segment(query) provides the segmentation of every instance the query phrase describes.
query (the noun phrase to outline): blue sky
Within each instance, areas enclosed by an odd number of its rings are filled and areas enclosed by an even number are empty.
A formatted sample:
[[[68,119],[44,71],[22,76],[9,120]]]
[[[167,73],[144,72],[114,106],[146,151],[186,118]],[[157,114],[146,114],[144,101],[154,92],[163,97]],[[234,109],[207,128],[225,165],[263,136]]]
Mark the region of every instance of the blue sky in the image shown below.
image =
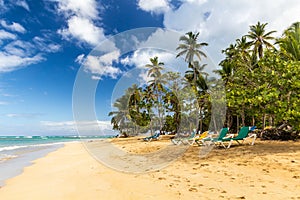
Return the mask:
[[[146,27],[158,27],[173,30],[183,34],[189,31],[200,31],[200,40],[210,44],[205,50],[212,61],[217,64],[222,59],[221,50],[225,48],[236,39],[247,33],[249,26],[257,23],[257,21],[268,22],[267,30],[277,30],[276,36],[280,36],[283,30],[299,19],[299,12],[300,8],[298,0],[260,0],[250,1],[242,0],[238,1],[234,0],[138,0],[87,0],[83,1],[73,0],[41,0],[37,1],[21,0],[0,0],[0,135],[45,135],[76,134],[73,120],[72,103],[73,86],[80,67],[99,85],[96,94],[96,107],[97,121],[101,130],[105,131],[110,128],[109,121],[107,114],[111,109],[111,97],[118,81],[125,75],[127,70],[131,70],[146,64],[149,58],[158,55],[164,62],[172,64],[175,55],[171,53],[159,52],[152,49],[137,50],[125,55],[120,54],[120,49],[114,41],[110,41],[111,48],[107,47],[95,60],[88,54],[102,42],[115,35],[131,29]],[[136,38],[138,42],[166,44],[170,46],[175,45],[173,41],[164,36],[164,29]],[[87,122],[88,126],[94,126]]]

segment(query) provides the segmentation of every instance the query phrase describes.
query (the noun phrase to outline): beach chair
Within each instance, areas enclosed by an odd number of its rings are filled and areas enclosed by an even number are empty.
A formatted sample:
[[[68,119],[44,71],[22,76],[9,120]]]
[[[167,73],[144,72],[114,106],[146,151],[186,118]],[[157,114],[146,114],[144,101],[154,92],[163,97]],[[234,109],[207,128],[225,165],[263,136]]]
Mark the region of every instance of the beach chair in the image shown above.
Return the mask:
[[[179,136],[171,140],[173,144],[178,145],[183,144],[187,144],[191,145],[195,142],[196,132],[197,131],[193,131],[189,136]]]
[[[157,140],[160,139],[160,132],[155,133],[154,135],[147,137],[143,138],[143,140],[149,142],[153,139]]]
[[[204,139],[207,138],[209,131],[206,131],[202,133],[199,137],[195,138],[195,141],[198,145],[199,146],[205,145],[205,143]]]
[[[209,137],[203,139],[203,142],[208,142],[208,145],[215,144],[221,144],[225,149],[226,147],[224,143],[223,144],[223,139],[225,139],[227,134],[229,130],[229,128],[222,128],[220,132],[218,137],[217,138],[213,138]]]
[[[255,135],[257,134],[252,134],[249,136],[248,136],[250,131],[254,131],[256,127],[256,126],[251,127],[245,126],[243,127],[242,127],[238,133],[239,134],[235,137],[225,138],[224,137],[223,142],[226,141],[230,142],[229,143],[227,147],[227,148],[231,148],[230,147],[233,141],[235,141],[239,144],[241,144],[240,140],[241,142],[242,140],[242,144],[246,139],[254,137],[253,138],[253,140],[251,144],[254,145],[255,140],[257,136]]]

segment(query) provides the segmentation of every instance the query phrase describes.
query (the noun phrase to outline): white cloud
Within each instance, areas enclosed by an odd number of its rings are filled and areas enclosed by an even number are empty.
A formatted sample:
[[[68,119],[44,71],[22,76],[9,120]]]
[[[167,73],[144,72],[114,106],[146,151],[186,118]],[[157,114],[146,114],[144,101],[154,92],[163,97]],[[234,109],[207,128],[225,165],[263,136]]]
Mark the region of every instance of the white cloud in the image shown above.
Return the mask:
[[[162,13],[167,11],[170,10],[170,6],[168,0],[138,0],[138,7],[143,10],[148,12],[157,13]]]
[[[92,19],[97,19],[98,17],[97,2],[94,0],[86,0],[82,1],[74,0],[59,0],[58,3],[58,11],[63,13],[64,14],[68,17],[72,15],[74,15],[85,18]]]
[[[51,43],[45,39],[37,36],[33,38],[34,45],[38,50],[39,48],[39,51],[51,53],[52,52],[56,52],[61,50],[61,45],[53,43]]]
[[[123,65],[135,66],[141,68],[145,67],[145,65],[150,64],[151,64],[150,59],[151,58],[155,58],[153,57],[157,56],[160,62],[164,62],[164,64],[168,64],[171,61],[175,60],[176,55],[174,55],[170,53],[155,49],[138,49],[140,50],[136,50],[131,56],[128,56],[124,58],[120,61]]]
[[[29,42],[20,40],[16,40],[9,43],[3,47],[2,51],[0,51],[0,73],[3,72],[8,72],[16,70],[27,66],[33,64],[35,64],[44,60],[46,60],[45,59],[44,55],[40,52],[48,52],[46,53],[52,52],[56,52],[60,50],[61,46],[57,44],[53,44],[45,41],[44,39],[37,37],[35,37],[32,42]]]
[[[77,16],[72,16],[68,21],[68,27],[63,29],[58,30],[58,33],[62,35],[64,39],[69,40],[70,36],[79,40],[80,41],[87,43],[93,46],[94,46],[98,45],[101,41],[105,39],[104,33],[102,28],[100,28],[94,25],[93,22],[88,19],[79,17]]]
[[[38,54],[34,56],[30,57],[22,57],[17,55],[13,55],[2,52],[0,52],[0,73],[3,72],[8,72],[13,71],[31,64],[35,64],[43,60],[45,59],[40,55]]]
[[[85,57],[83,54],[80,55],[76,58],[76,62],[83,65],[84,69],[87,73],[91,73],[94,80],[100,80],[103,76],[107,76],[112,78],[115,79],[122,71],[118,68],[113,66],[113,63],[118,61],[120,54],[121,53],[117,50],[110,52],[100,56],[97,56],[89,55]]]
[[[35,49],[34,45],[32,43],[19,40],[16,40],[8,44],[4,47],[4,51],[5,50],[7,54],[12,55],[23,57],[26,57],[27,55],[31,55]]]
[[[20,6],[27,10],[28,11],[30,11],[29,7],[26,1],[24,0],[18,0],[17,2],[16,0],[16,5]]]
[[[133,54],[122,59],[121,59],[120,63],[124,65],[133,66],[137,67],[139,69],[138,73],[138,77],[137,81],[138,81],[140,86],[146,83],[151,80],[152,80],[152,78],[147,76],[148,72],[147,71],[148,69],[144,66],[151,63],[150,58],[155,58],[153,57],[157,56],[159,61],[164,63],[165,71],[178,71],[178,66],[180,66],[180,60],[176,59],[176,55],[169,52],[164,51],[156,49],[147,48],[145,49],[140,49],[136,50]],[[124,75],[131,76],[131,72],[129,70],[129,73]],[[133,73],[137,73],[137,71],[133,71]]]
[[[205,47],[216,64],[223,58],[221,50],[226,48],[229,44],[234,42],[238,38],[246,34],[249,30],[249,26],[255,24],[259,21],[263,23],[268,22],[267,31],[276,30],[279,32],[274,35],[278,36],[283,33],[281,32],[294,22],[299,21],[299,15],[300,5],[298,0],[279,0],[275,1],[271,0],[256,0],[252,1],[242,0],[238,1],[234,0],[219,1],[219,0],[191,0],[187,1],[183,1],[183,3],[177,10],[168,10],[164,16],[164,24],[166,28],[176,30],[184,33],[190,31],[200,31],[199,41],[209,43],[209,47]]]
[[[13,34],[3,30],[0,30],[0,40],[7,39],[12,39],[12,40],[17,38],[17,36]]]
[[[14,22],[11,23],[13,24],[8,24],[6,21],[2,20],[0,20],[0,22],[1,26],[11,31],[19,32],[21,33],[25,33],[26,31],[26,30],[23,26],[18,23]]]
[[[99,14],[97,8],[98,8],[96,0],[77,1],[79,0],[63,0],[58,2],[58,12],[63,13],[67,20],[67,27],[58,30],[58,33],[61,34],[64,39],[69,40],[70,38],[74,38],[81,42],[86,43],[92,46],[95,46],[105,39],[104,30],[100,27],[97,26],[95,22],[100,20]]]

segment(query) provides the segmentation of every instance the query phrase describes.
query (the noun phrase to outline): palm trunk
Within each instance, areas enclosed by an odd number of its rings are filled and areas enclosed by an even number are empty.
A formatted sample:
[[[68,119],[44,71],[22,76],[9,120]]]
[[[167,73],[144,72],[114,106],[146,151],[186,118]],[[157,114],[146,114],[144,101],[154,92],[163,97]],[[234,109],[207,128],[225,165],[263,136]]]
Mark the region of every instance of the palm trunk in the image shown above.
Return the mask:
[[[237,133],[239,130],[239,116],[237,114]]]

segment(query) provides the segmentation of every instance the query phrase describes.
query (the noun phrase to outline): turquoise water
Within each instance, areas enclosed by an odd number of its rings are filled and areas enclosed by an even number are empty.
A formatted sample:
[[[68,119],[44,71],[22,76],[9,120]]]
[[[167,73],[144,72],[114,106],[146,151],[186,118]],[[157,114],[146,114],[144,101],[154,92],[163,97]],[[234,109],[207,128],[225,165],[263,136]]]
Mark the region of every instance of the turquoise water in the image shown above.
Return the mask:
[[[5,184],[3,183],[9,178],[13,177],[21,173],[24,167],[30,165],[32,161],[38,158],[42,157],[55,150],[59,148],[63,147],[66,142],[70,142],[86,140],[101,139],[110,138],[114,136],[87,136],[83,137],[75,136],[0,136],[0,186]]]

